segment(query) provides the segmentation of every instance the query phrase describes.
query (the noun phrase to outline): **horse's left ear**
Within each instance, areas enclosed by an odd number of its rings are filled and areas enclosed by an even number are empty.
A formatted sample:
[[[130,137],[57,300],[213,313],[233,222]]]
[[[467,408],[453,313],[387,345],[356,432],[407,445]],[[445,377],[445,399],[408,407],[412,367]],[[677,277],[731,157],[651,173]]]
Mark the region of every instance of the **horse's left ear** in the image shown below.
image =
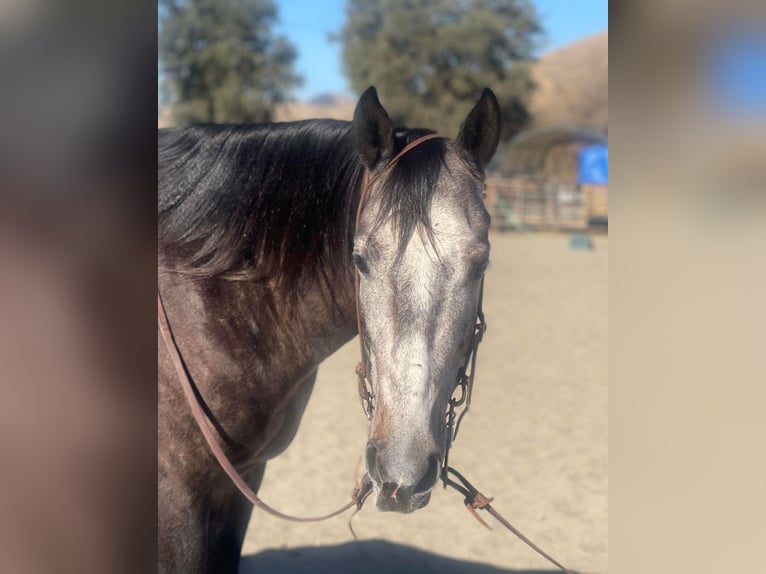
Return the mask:
[[[480,99],[468,115],[462,126],[456,140],[458,144],[468,155],[478,167],[483,168],[489,163],[493,156],[499,143],[501,126],[501,115],[499,103],[493,92],[488,88],[484,88]]]

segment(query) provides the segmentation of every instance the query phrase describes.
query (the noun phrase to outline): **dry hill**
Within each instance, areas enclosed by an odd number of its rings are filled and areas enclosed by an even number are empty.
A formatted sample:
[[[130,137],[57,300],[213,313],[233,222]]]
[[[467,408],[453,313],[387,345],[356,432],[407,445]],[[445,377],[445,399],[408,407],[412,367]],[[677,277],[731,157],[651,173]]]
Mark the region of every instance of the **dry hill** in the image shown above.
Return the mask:
[[[275,111],[275,121],[291,121],[318,118],[328,118],[346,120],[352,119],[356,102],[342,95],[336,94],[320,94],[306,102],[290,102],[278,105]]]
[[[531,110],[533,114],[535,127],[563,123],[572,123],[592,128],[606,133],[608,124],[608,31],[570,43],[545,55],[533,66],[533,78],[537,86],[531,102]]]

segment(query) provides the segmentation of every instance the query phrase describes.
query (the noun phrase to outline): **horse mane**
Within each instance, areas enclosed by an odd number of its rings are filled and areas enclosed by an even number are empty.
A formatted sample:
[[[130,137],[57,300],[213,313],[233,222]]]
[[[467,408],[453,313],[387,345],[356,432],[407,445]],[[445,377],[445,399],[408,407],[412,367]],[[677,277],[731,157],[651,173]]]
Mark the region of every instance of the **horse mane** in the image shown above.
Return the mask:
[[[373,229],[390,218],[394,229],[398,236],[398,256],[401,256],[415,230],[420,229],[436,248],[433,239],[433,231],[430,219],[431,202],[442,168],[447,168],[445,160],[446,148],[445,139],[436,139],[424,143],[408,151],[385,178],[374,197],[380,204],[380,210],[373,225]],[[398,132],[393,154],[395,155],[410,142],[434,131],[421,129],[412,129]]]
[[[217,277],[245,280],[275,280],[292,287],[304,273],[350,266],[356,207],[365,168],[355,148],[351,123],[337,120],[308,120],[298,122],[235,126],[208,125],[160,130],[158,138],[158,207],[159,225],[158,240],[163,263],[178,272],[205,278]],[[398,230],[402,251],[417,225],[421,225],[430,233],[429,207],[446,149],[443,140],[433,140],[412,150],[396,165],[381,188],[381,220],[391,216]],[[397,129],[396,148],[401,149],[405,144],[429,131]]]

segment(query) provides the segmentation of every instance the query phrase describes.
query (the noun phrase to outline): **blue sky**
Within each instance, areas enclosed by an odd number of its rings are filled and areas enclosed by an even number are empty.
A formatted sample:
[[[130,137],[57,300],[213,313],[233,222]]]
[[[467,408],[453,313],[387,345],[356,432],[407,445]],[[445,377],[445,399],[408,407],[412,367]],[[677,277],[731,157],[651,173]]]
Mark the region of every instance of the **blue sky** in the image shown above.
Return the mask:
[[[304,77],[304,84],[294,92],[298,99],[306,99],[323,92],[340,92],[352,96],[342,73],[340,44],[329,42],[327,34],[339,31],[344,19],[344,0],[275,0],[279,10],[278,32],[288,37],[298,50],[297,70]],[[547,36],[547,43],[542,47],[541,54],[577,39],[608,29],[608,0],[534,0]]]

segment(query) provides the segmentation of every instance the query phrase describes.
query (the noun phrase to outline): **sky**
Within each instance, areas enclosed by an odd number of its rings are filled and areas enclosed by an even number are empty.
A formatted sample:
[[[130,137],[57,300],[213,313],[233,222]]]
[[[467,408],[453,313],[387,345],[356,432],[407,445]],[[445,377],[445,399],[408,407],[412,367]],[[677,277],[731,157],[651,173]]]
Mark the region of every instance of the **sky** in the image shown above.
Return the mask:
[[[295,90],[295,96],[300,100],[305,100],[323,92],[342,93],[353,97],[342,71],[340,44],[329,41],[328,35],[339,31],[343,23],[345,0],[276,0],[279,12],[279,21],[276,31],[289,39],[298,50],[296,69],[304,78],[304,84]],[[606,30],[608,26],[608,0],[533,0],[548,39],[542,47],[540,54],[557,48],[572,41]]]

